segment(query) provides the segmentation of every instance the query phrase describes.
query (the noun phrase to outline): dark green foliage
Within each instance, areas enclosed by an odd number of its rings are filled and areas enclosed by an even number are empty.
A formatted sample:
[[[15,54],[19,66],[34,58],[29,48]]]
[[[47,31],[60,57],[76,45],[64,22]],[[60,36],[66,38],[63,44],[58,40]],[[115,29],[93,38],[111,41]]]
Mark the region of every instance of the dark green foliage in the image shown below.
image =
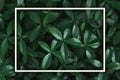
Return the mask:
[[[39,36],[40,32],[40,27],[42,26],[38,25],[37,27],[33,29],[33,30],[30,34],[30,39],[29,37],[31,43],[33,41]]]
[[[120,35],[120,1],[118,0],[0,0],[0,80],[120,80]],[[15,73],[14,70],[14,7],[105,7],[106,9],[106,72],[100,73],[44,73]],[[102,25],[102,11],[92,11],[89,10],[85,11],[31,11],[18,11],[18,22],[17,26],[18,32],[18,60],[19,60],[18,65],[18,69],[34,69],[38,70],[43,69],[84,69],[98,69],[102,69],[102,58],[103,60],[102,51]]]
[[[31,14],[32,16],[33,17],[29,16],[24,17],[21,21],[21,18],[18,18],[18,30],[18,37],[20,37],[19,42],[18,53],[22,53],[20,54],[22,55],[18,54],[20,56],[19,59],[20,60],[18,64],[19,64],[18,68],[27,69],[48,69],[55,70],[59,69],[66,70],[75,69],[73,70],[90,69],[101,69],[103,68],[102,63],[103,63],[102,58],[103,53],[102,52],[103,50],[101,45],[103,44],[102,40],[99,39],[96,32],[96,28],[89,28],[89,23],[90,22],[86,21],[91,19],[87,18],[85,22],[80,21],[76,19],[77,16],[81,14],[81,12],[84,12],[87,16],[86,11],[68,11],[64,10],[62,11],[33,11],[35,12],[29,11],[22,11],[25,14]],[[64,20],[64,18],[62,17],[69,18],[73,21],[72,22],[70,26],[66,26],[66,28],[62,28],[62,25],[56,26],[56,24],[59,24],[61,20]],[[41,55],[44,55],[41,59],[28,55],[28,48],[34,49],[32,54],[34,55],[36,51],[39,51]],[[26,59],[27,57],[32,58],[34,58],[36,62],[34,63],[39,63],[36,67],[34,66],[33,68],[27,65],[33,65],[33,63],[29,63],[28,59]],[[23,22],[30,22],[31,24],[29,27],[24,24],[27,24]],[[102,34],[102,27],[100,27],[98,31]],[[84,49],[82,53],[84,55],[81,55],[81,48],[85,48]],[[27,37],[23,37],[26,32],[28,32]],[[43,20],[43,24],[39,24],[38,22]],[[83,64],[83,66],[78,66],[81,64]],[[27,18],[30,18],[30,20],[27,20]],[[22,27],[22,25],[24,25],[26,26]],[[84,66],[89,66],[88,68]],[[96,51],[98,51],[99,50],[98,54]],[[52,65],[55,64],[56,64],[56,66]],[[20,11],[20,12],[18,14],[22,12]],[[89,58],[92,57],[94,58]],[[77,66],[79,67],[74,67]],[[59,18],[58,16],[59,14]]]

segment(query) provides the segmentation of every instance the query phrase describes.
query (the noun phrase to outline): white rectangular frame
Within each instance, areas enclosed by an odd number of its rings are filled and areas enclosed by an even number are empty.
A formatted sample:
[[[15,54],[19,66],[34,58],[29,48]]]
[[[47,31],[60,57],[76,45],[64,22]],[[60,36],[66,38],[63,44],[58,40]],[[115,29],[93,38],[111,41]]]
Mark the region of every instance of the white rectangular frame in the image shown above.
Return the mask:
[[[105,72],[105,45],[106,47],[105,42],[105,8],[15,8],[15,72]],[[17,11],[19,10],[102,10],[103,12],[103,70],[17,70]]]

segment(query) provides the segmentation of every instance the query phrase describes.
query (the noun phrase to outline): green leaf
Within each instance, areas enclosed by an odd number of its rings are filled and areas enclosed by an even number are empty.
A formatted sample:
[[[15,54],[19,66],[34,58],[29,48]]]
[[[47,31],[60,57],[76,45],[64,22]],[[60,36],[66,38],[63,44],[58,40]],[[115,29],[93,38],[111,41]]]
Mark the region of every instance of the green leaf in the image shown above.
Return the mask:
[[[108,4],[114,8],[120,10],[120,1],[116,0],[110,0],[106,2],[108,3]]]
[[[112,58],[112,62],[116,62],[117,58],[115,51],[113,49]]]
[[[112,11],[110,17],[111,15],[111,17],[107,19],[107,22],[109,26],[115,26],[117,21],[118,21],[118,16],[116,12]]]
[[[68,28],[72,25],[73,21],[74,20],[68,19],[63,19],[58,23],[57,27],[61,29],[64,29]]]
[[[78,24],[74,24],[72,30],[72,34],[75,38],[76,37],[79,35],[79,29],[77,25]]]
[[[30,32],[25,32],[21,37],[23,39],[31,37],[30,36]]]
[[[120,44],[120,31],[118,32],[116,32],[115,36],[113,38],[113,44],[116,45]]]
[[[43,52],[39,51],[35,51],[31,48],[28,47],[27,50],[27,54],[32,57],[33,57],[37,58],[36,57],[40,58],[44,58],[43,57],[45,54]],[[34,54],[33,55],[33,53],[34,53]]]
[[[90,33],[87,29],[84,33],[84,43],[88,43],[88,42],[90,38]]]
[[[23,11],[21,11],[20,16],[20,20],[22,20],[23,19],[25,15]]]
[[[27,50],[26,45],[25,41],[21,40],[19,42],[19,48],[22,55],[26,55],[26,48]]]
[[[64,36],[63,34],[64,39],[67,39],[71,34],[70,29],[68,28],[64,30]]]
[[[95,36],[92,32],[91,34],[90,31],[86,30],[84,33],[84,41],[85,45],[90,47],[93,48],[98,48],[100,46],[100,42],[98,42],[98,40],[96,36],[96,34]]]
[[[87,0],[86,5],[86,7],[91,7],[96,6],[96,0]],[[86,11],[88,18],[90,18],[93,12],[93,11],[88,10]]]
[[[74,20],[74,18],[73,11],[65,11],[65,12],[68,16]]]
[[[106,52],[106,59],[109,64],[110,61],[115,62],[116,62],[116,55],[115,51],[113,47],[111,47],[107,49]]]
[[[102,67],[102,63],[100,61],[96,60],[90,60],[90,63],[96,67],[99,67],[97,68]]]
[[[106,52],[106,61],[109,62],[111,61],[112,57],[113,51],[112,47],[111,47],[107,49]]]
[[[95,19],[91,20],[88,21],[91,26],[91,27],[95,28],[99,28],[103,25],[99,25],[97,21],[98,20],[93,20]]]
[[[51,53],[53,54],[53,55],[58,58],[61,63],[63,63],[63,59],[61,54],[60,51],[55,51]]]
[[[40,62],[35,58],[32,58],[30,62],[33,63],[29,66],[32,68],[39,69],[40,66],[39,65]],[[42,58],[43,58],[43,57],[42,56]]]
[[[1,42],[0,49],[0,56],[3,60],[8,50],[8,39],[6,38]]]
[[[108,80],[108,76],[107,73],[99,73],[97,79],[98,80]]]
[[[63,57],[62,56],[60,51],[56,51],[51,53],[58,59],[61,64],[60,68],[58,69],[62,69],[63,68],[63,64],[67,63],[67,61],[64,61]]]
[[[53,27],[50,27],[48,28],[50,32],[53,36],[59,40],[60,40],[64,39],[62,38],[62,34],[58,29]]]
[[[83,22],[80,27],[81,31],[81,34],[85,29],[86,24]]]
[[[65,42],[73,46],[80,47],[84,46],[82,44],[82,43],[79,39],[75,38],[68,38],[70,39],[66,39]]]
[[[97,36],[95,34],[91,33],[90,32],[90,37],[89,42],[96,41],[97,40]]]
[[[78,16],[77,14],[76,20],[79,22],[86,22],[84,21],[88,20],[86,13],[87,12],[81,12]]]
[[[38,41],[38,43],[45,51],[50,52],[50,48],[46,43],[42,41]]]
[[[111,26],[108,32],[107,37],[110,37],[114,35],[112,34],[114,34],[116,30],[116,26]]]
[[[55,40],[53,40],[51,44],[51,48],[53,51],[55,47],[56,49],[57,41]]]
[[[0,11],[4,8],[5,0],[0,0]]]
[[[50,67],[52,60],[52,56],[49,52],[47,55],[46,54],[44,58],[43,58],[41,66],[42,66],[42,69],[46,69]]]
[[[90,46],[92,48],[98,48],[100,45],[100,43],[96,41],[96,42],[88,44],[88,46]]]
[[[91,51],[90,50],[86,50],[86,55],[88,59],[93,59],[93,56]]]
[[[79,73],[80,74],[76,74],[75,77],[76,80],[84,80],[84,78],[83,74]]]
[[[22,36],[22,28],[20,24],[18,22],[17,27],[17,32],[19,36]]]
[[[97,21],[101,20],[103,15],[101,15],[102,13],[102,11],[98,10],[100,11],[96,11],[95,14],[95,20]]]
[[[109,64],[108,63],[107,68],[109,71],[120,70],[120,63],[116,62],[113,62]]]
[[[62,58],[63,58],[64,62],[68,61],[69,51],[66,45],[63,43],[61,46],[60,50]]]
[[[13,32],[14,28],[13,30],[14,27],[14,24],[12,20],[8,25],[7,30],[7,35],[9,35]]]
[[[24,54],[22,53],[23,54],[22,61],[22,65],[25,65],[27,63],[28,57],[25,52]],[[21,69],[22,69],[22,68],[21,67]]]
[[[97,80],[103,80],[104,73],[103,75],[103,73],[99,73],[98,78]]]
[[[15,76],[15,74],[13,70],[13,66],[11,65],[3,65],[5,66],[1,66],[0,69],[0,76],[6,76],[10,77]]]
[[[72,5],[69,0],[64,0],[63,2],[63,6],[68,7],[70,7]]]
[[[40,24],[41,22],[40,15],[37,13],[33,11],[31,11],[30,13],[29,11],[29,16],[31,20],[35,23]]]
[[[30,39],[29,37],[30,41],[31,42],[32,42],[39,36],[40,32],[40,30],[41,26],[39,24],[37,27],[33,29],[30,35]]]
[[[57,40],[53,40],[51,44],[51,50],[56,50],[60,45],[60,44]]]
[[[24,2],[24,0],[17,0],[17,6],[21,6]]]
[[[44,26],[47,26],[47,24],[56,20],[59,16],[59,14],[54,12],[52,12],[48,13],[44,18],[43,23]]]

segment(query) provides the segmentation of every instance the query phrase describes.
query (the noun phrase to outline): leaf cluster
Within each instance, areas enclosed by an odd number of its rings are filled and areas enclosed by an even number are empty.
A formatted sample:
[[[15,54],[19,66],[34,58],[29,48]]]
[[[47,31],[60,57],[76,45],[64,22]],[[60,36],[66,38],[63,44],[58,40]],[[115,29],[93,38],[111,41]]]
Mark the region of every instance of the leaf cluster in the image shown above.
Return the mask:
[[[119,77],[120,71],[120,35],[119,37],[120,31],[120,22],[119,24],[120,18],[120,1],[118,0],[0,0],[0,80],[35,80],[71,80],[120,80],[120,75]],[[102,73],[46,73],[15,73],[14,70],[14,8],[16,7],[105,7],[106,9],[106,45],[106,72]],[[87,66],[83,68],[85,68],[86,69],[91,68],[91,67],[95,69],[101,69],[102,57],[102,21],[102,12],[98,11],[91,11],[87,10],[89,11],[79,11],[81,12],[73,11],[64,11],[66,12],[60,11],[44,11],[40,12],[32,11],[30,12],[20,11],[18,15],[19,20],[18,21],[18,27],[17,25],[18,31],[18,47],[19,61],[20,61],[18,65],[20,70],[21,69],[25,69],[29,67],[29,69],[70,69],[70,67],[75,69],[80,68],[81,70],[81,68],[86,65],[81,65],[85,63]],[[88,45],[89,41],[91,38],[96,40],[92,42],[93,43]],[[76,64],[79,62],[84,62],[77,65],[80,65],[77,68],[72,64]],[[61,66],[60,68],[61,64],[65,64],[62,67]],[[56,55],[56,53],[58,53],[61,55]],[[51,19],[47,19],[48,16]],[[25,65],[29,63],[31,65]],[[65,54],[65,53],[69,53],[70,54]],[[40,36],[43,35],[45,36]],[[89,35],[89,40],[88,38]],[[97,36],[97,41],[96,39]],[[65,60],[67,59],[68,61]],[[68,65],[71,64],[73,65]]]

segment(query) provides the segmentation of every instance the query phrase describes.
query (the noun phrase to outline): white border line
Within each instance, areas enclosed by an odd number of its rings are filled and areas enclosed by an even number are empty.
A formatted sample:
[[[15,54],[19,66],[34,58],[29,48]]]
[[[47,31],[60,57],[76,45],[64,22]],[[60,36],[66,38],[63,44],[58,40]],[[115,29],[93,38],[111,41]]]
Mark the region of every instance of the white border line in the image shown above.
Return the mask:
[[[105,42],[105,8],[15,8],[15,72],[105,72],[105,45],[106,47]],[[103,70],[17,70],[17,10],[103,10]]]
[[[15,8],[15,72],[17,72],[17,10]]]
[[[104,64],[103,69],[104,73],[105,71],[105,66],[106,68],[105,63],[106,65],[105,60],[105,52],[106,48],[105,37],[106,33],[105,35],[106,28],[104,27],[106,26],[105,21],[105,12],[106,12],[104,7],[103,12],[103,66]]]
[[[17,10],[104,10],[106,8],[14,8]]]
[[[103,72],[103,70],[18,70],[15,72]]]

